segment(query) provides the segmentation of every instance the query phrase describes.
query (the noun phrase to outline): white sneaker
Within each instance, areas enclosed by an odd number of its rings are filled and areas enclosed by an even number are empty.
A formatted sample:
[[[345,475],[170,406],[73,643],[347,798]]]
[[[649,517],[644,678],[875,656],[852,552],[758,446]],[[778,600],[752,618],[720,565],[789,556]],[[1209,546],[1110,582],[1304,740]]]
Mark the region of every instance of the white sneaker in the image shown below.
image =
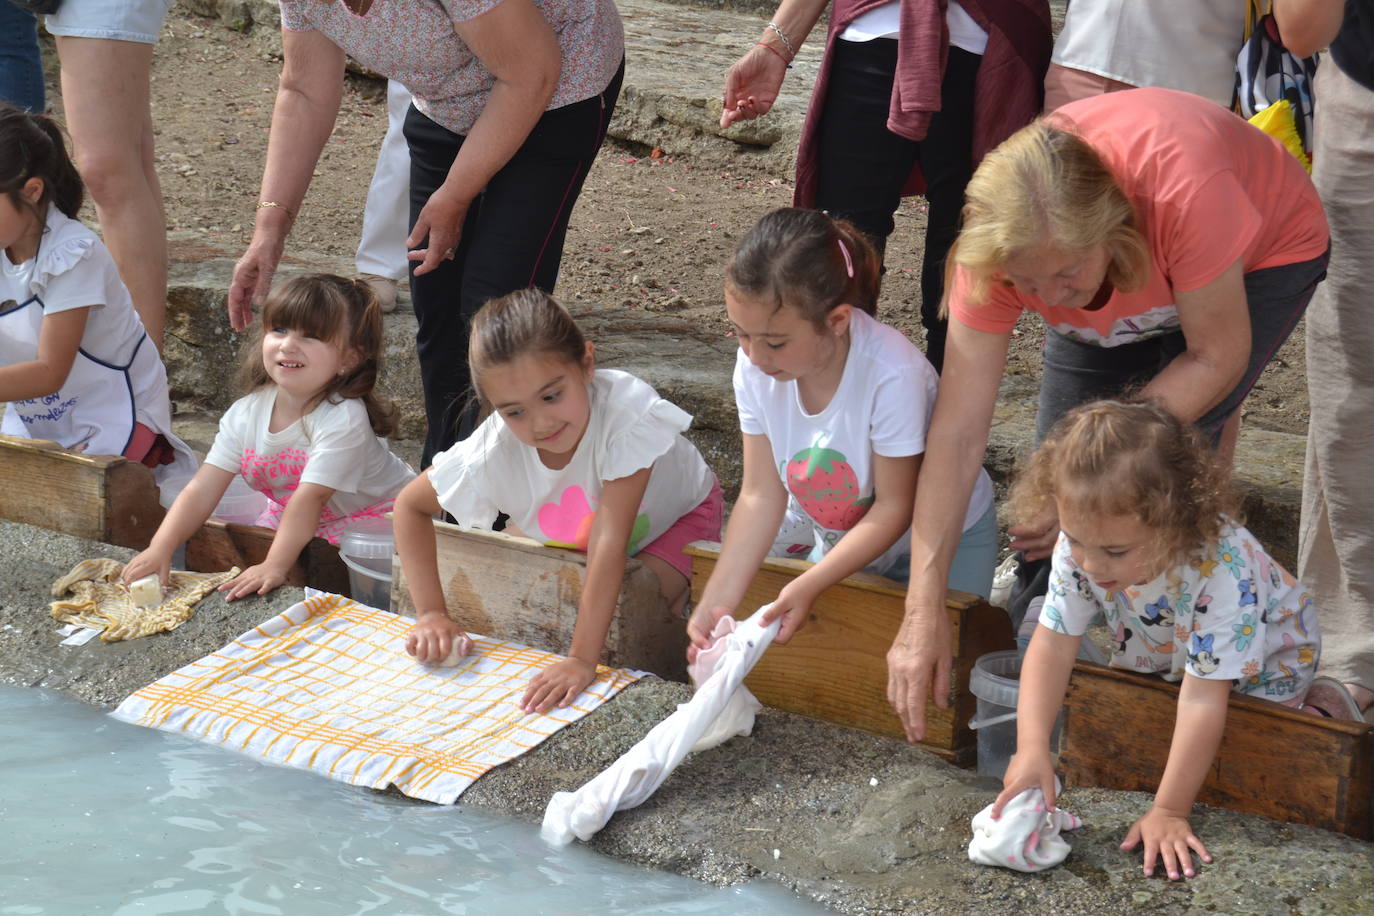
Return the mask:
[[[386,315],[396,310],[399,281],[392,278],[374,274],[364,273],[358,278],[370,287],[378,299],[381,311]]]

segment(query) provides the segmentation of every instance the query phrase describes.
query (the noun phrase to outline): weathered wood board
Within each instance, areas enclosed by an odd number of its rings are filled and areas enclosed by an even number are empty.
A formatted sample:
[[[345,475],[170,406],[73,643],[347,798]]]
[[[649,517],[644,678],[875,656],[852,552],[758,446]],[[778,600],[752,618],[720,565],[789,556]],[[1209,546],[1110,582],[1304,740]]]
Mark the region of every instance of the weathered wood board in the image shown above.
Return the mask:
[[[65,533],[69,535],[139,549],[146,546],[165,514],[158,500],[158,490],[149,468],[120,456],[86,455],[69,451],[50,441],[0,435],[0,517]]]
[[[1264,700],[1232,694],[1223,739],[1198,798],[1203,803],[1328,829],[1364,839],[1374,839],[1374,726],[1350,721],[1320,718]],[[1160,679],[1080,661],[1075,666],[1067,697],[1059,759],[1067,785],[1155,792],[1167,761],[1179,688]]]
[[[771,645],[745,681],[748,688],[766,705],[883,735],[904,737],[902,725],[887,700],[888,677],[886,656],[904,616],[905,587],[881,576],[859,573],[828,589],[814,604],[809,620],[786,645]],[[927,736],[921,745],[959,766],[972,766],[976,756],[976,734],[967,726],[976,709],[976,699],[968,690],[969,674],[976,659],[986,653],[1015,647],[1007,613],[975,596],[951,590],[946,600],[954,648],[953,682],[949,709],[927,703]],[[742,619],[773,599],[786,584],[813,565],[803,560],[768,558],[757,573],[736,613]],[[719,544],[698,541],[687,548],[693,559],[693,597],[698,599],[719,557]]]
[[[439,571],[450,616],[468,631],[518,642],[555,653],[566,654],[571,643],[586,566],[585,553],[545,546],[533,540],[435,522]],[[657,575],[632,558],[627,561],[625,577],[603,655],[604,664],[651,671],[667,679],[686,680],[686,621],[668,611],[661,599]],[[393,567],[392,607],[402,614],[413,615],[414,611],[398,558]]]
[[[224,571],[234,566],[244,569],[265,560],[276,531],[265,527],[231,523],[212,517],[191,537],[186,546],[186,568],[191,571],[206,572]],[[311,587],[344,595],[350,595],[348,571],[339,556],[338,549],[320,537],[309,542],[287,574],[285,585]]]

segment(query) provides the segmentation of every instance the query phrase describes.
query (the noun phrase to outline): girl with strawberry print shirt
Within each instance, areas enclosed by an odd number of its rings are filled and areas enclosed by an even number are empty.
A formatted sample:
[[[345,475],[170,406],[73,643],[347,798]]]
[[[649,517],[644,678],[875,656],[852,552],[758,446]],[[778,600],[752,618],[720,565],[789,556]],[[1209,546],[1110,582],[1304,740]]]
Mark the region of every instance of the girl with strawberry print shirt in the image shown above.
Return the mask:
[[[166,585],[172,555],[212,514],[236,474],[270,499],[258,524],[278,529],[265,559],[221,587],[229,601],[252,593],[264,594],[283,584],[288,570],[312,538],[323,537],[335,545],[352,520],[384,517],[397,494],[415,473],[389,450],[382,437],[394,428],[394,407],[374,394],[383,340],[379,301],[365,283],[324,274],[298,277],[275,288],[266,300],[255,346],[247,347],[239,378],[250,392],[226,410],[206,461],[175,501],[147,549],[132,559],[122,574],[125,583],[156,573]]]
[[[1049,742],[1084,631],[1101,614],[1115,639],[1110,666],[1158,675],[1181,684],[1171,750],[1152,808],[1131,827],[1120,847],[1129,850],[1142,843],[1145,876],[1161,858],[1170,879],[1194,876],[1192,853],[1209,863],[1211,855],[1189,826],[1190,809],[1217,753],[1233,691],[1318,715],[1359,719],[1358,707],[1338,681],[1313,677],[1321,651],[1316,609],[1304,586],[1272,559],[1231,513],[1236,503],[1225,467],[1194,425],[1184,423],[1160,403],[1098,401],[1071,410],[1050,431],[1012,492],[1016,515],[1025,520],[1056,509],[1059,527],[1046,598],[1021,669],[1017,716],[1017,746],[991,814],[997,819],[1007,802],[1028,788],[1039,788],[1052,809],[1057,788]]]
[[[816,564],[781,590],[768,618],[784,617],[776,641],[785,643],[805,619],[813,602],[823,590],[862,568],[904,579],[913,499],[938,379],[928,360],[901,332],[874,319],[879,286],[879,259],[869,241],[850,224],[817,211],[787,208],[766,215],[739,244],[727,269],[725,296],[728,316],[740,343],[733,380],[743,435],[744,477],[740,496],[731,515],[719,561],[689,622],[690,656],[707,645],[716,621],[733,612],[785,522],[791,531],[799,518],[809,526],[809,557]],[[998,540],[990,483],[984,471],[970,501],[950,587],[985,596],[989,593]]]
[[[521,700],[521,710],[536,713],[570,705],[593,680],[616,608],[627,556],[633,555],[658,575],[663,599],[675,614],[685,606],[692,567],[683,549],[690,541],[719,539],[723,504],[721,487],[695,447],[683,435],[692,418],[632,374],[595,368],[593,348],[567,311],[546,293],[527,288],[490,301],[474,316],[469,337],[468,367],[477,394],[491,413],[472,435],[437,455],[431,465],[401,492],[393,515],[397,547],[417,616],[406,649],[422,663],[442,664],[454,650],[465,656],[472,645],[462,628],[449,617],[437,566],[433,516],[444,510],[463,526],[489,529],[500,512],[509,516],[505,532],[588,553],[571,646],[565,659],[534,674]]]

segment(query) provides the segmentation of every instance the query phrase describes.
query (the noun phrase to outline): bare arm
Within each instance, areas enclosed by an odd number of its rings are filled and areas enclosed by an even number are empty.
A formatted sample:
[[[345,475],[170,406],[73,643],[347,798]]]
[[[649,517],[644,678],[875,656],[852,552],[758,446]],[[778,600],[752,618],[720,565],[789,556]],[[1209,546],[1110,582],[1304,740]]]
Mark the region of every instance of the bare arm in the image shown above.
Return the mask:
[[[0,368],[0,402],[20,401],[50,395],[58,391],[66,381],[80,346],[90,311],[89,307],[70,309],[44,316],[41,323],[35,359]]]
[[[251,594],[265,594],[284,584],[288,572],[305,547],[315,535],[323,508],[335,492],[333,488],[313,483],[302,483],[291,495],[282,514],[281,521],[263,562],[248,568],[234,579],[219,588],[226,593],[226,600],[233,600]]]
[[[792,43],[790,51],[779,34],[766,26],[758,41],[767,47],[755,44],[728,70],[723,95],[722,128],[726,128],[737,122],[754,118],[766,113],[775,103],[789,63],[809,35],[822,13],[829,4],[827,0],[783,0],[771,19]]]
[[[1231,681],[1204,679],[1185,673],[1179,696],[1175,728],[1166,767],[1151,810],[1133,825],[1122,844],[1122,849],[1130,849],[1144,841],[1144,874],[1148,877],[1153,873],[1156,856],[1162,857],[1169,879],[1195,875],[1189,850],[1197,853],[1204,862],[1211,862],[1210,854],[1192,831],[1188,821],[1192,806],[1217,753],[1227,715]]]
[[[1174,291],[1186,349],[1146,385],[1142,394],[1161,399],[1165,407],[1182,421],[1193,422],[1222,400],[1242,379],[1250,357],[1250,323],[1244,284],[1242,263],[1238,260],[1210,283],[1194,291]]]
[[[342,95],[344,52],[320,32],[298,32],[282,29],[284,62],[274,109],[260,199],[278,204],[256,210],[254,234],[247,250],[235,267],[227,301],[231,326],[243,331],[252,323],[252,305],[261,304],[269,289],[295,214],[299,211],[321,151],[333,128]]]
[[[627,477],[605,482],[589,536],[586,571],[579,602],[572,643],[565,661],[546,669],[532,679],[520,707],[527,712],[544,712],[556,705],[565,708],[592,682],[616,608],[623,581],[629,541],[652,470],[649,466]]]
[[[974,330],[956,320],[950,320],[944,370],[927,439],[927,448],[917,484],[912,525],[911,577],[905,604],[905,617],[887,657],[889,672],[888,700],[902,719],[908,739],[915,742],[925,736],[925,699],[931,695],[939,708],[947,707],[952,660],[951,635],[945,606],[948,572],[958,546],[969,501],[981,467],[1009,345],[1010,333],[997,334]]]
[[[445,660],[454,646],[459,646],[459,655],[466,655],[471,650],[471,641],[461,627],[449,617],[442,584],[438,570],[436,537],[434,531],[434,518],[442,509],[428,469],[407,484],[396,499],[392,513],[393,531],[402,568],[415,612],[416,622],[407,641],[407,651],[423,663],[436,664]]]
[[[1298,57],[1305,58],[1327,47],[1339,32],[1344,16],[1344,0],[1274,0],[1272,8],[1285,48]]]
[[[532,0],[505,0],[474,19],[454,23],[459,37],[496,79],[483,110],[471,128],[445,180],[425,204],[406,242],[408,248],[420,245],[428,235],[427,247],[412,252],[409,259],[423,261],[415,269],[416,276],[429,272],[457,246],[466,212],[474,199],[522,145],[552,99],[561,73],[562,54],[554,31]]]
[[[1039,625],[1033,635],[1020,671],[1016,722],[1017,748],[1004,777],[1004,788],[993,804],[993,817],[999,817],[1005,804],[1027,789],[1041,788],[1047,809],[1052,809],[1057,801],[1054,770],[1050,750],[1050,737],[1063,702],[1081,637],[1058,633]]]
[[[192,479],[177,497],[150,542],[149,547],[133,558],[125,567],[121,577],[126,584],[152,574],[157,574],[164,585],[168,583],[171,559],[176,549],[190,538],[209,518],[235,476],[234,472],[203,463]]]
[[[912,507],[922,456],[918,455],[898,458],[873,455],[875,501],[863,518],[815,565],[782,589],[767,618],[768,622],[780,615],[787,615],[774,642],[786,643],[792,634],[803,625],[816,598],[826,589],[873,562],[906,533],[910,526]]]
[[[693,645],[689,648],[689,657],[694,659],[696,650],[706,647],[716,621],[734,612],[777,536],[787,507],[788,496],[773,463],[770,441],[767,436],[745,434],[743,438],[743,478],[740,494],[729,517],[719,558],[689,621],[688,633]]]

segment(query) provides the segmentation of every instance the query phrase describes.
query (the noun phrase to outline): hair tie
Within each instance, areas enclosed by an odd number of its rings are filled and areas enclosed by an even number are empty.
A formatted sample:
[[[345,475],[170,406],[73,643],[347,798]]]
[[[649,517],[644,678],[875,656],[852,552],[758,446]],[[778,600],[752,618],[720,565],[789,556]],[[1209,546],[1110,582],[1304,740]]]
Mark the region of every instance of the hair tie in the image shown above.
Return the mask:
[[[845,263],[847,277],[853,280],[854,274],[853,263],[849,252],[843,238],[837,238],[837,242]]]

